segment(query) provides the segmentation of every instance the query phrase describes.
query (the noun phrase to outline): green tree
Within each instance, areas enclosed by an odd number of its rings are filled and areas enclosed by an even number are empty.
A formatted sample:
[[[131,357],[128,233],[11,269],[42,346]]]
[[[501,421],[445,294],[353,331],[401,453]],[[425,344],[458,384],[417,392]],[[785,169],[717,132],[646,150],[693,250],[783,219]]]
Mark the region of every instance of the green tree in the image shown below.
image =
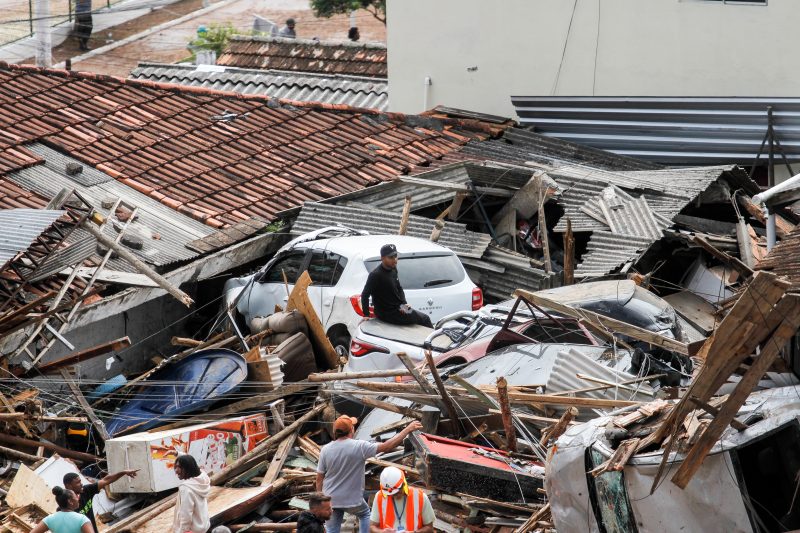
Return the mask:
[[[231,23],[227,22],[223,24],[210,24],[206,31],[198,33],[197,37],[191,41],[188,46],[189,50],[192,51],[192,60],[195,60],[195,54],[197,50],[214,50],[218,58],[227,46],[231,36],[239,33]]]
[[[385,0],[310,0],[311,7],[317,17],[330,17],[337,14],[347,14],[351,11],[361,9],[365,9],[375,18],[386,25],[386,4]]]

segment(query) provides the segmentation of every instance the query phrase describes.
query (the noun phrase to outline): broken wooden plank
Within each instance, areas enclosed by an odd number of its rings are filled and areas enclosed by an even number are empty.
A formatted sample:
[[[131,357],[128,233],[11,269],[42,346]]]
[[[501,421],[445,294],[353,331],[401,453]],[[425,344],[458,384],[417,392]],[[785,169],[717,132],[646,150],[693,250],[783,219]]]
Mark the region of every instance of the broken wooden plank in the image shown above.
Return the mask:
[[[95,413],[93,409],[88,403],[77,385],[67,371],[63,369],[60,372],[62,377],[72,392],[78,402],[96,429],[103,440],[105,441],[111,438],[104,424]]]
[[[564,285],[570,285],[574,283],[575,257],[575,240],[572,228],[571,220],[567,217],[566,230],[563,236],[564,251],[563,272],[563,281]]]
[[[425,350],[425,355],[428,366],[442,400],[446,408],[449,419],[452,421],[453,426],[451,429],[456,436],[463,434],[463,429],[461,426],[459,414],[454,403],[447,390],[436,367],[431,350]]]
[[[740,260],[718,249],[702,237],[696,235],[692,237],[691,242],[698,244],[704,250],[717,259],[730,266],[744,276],[749,277],[753,275],[754,270]]]
[[[423,416],[421,412],[417,410],[405,407],[401,407],[391,403],[362,396],[353,395],[355,399],[367,406],[394,412],[405,416],[414,418],[418,420],[422,420]]]
[[[13,405],[3,392],[0,391],[0,400],[5,408],[10,414],[15,412]],[[16,422],[27,438],[33,436],[25,422],[20,420]]]
[[[0,432],[0,443],[11,444],[17,447],[27,447],[32,449],[36,449],[40,446],[50,451],[52,451],[64,457],[87,463],[95,463],[104,462],[106,459],[90,454],[71,450],[51,443],[44,440],[33,440],[15,436]]]
[[[271,484],[276,481],[284,464],[288,457],[290,452],[296,441],[298,435],[296,432],[288,435],[280,444],[277,449],[263,478],[260,483],[261,486],[266,486]]]
[[[681,488],[685,488],[728,425],[732,422],[742,405],[789,340],[794,336],[800,326],[800,297],[790,295],[785,297],[792,300],[790,308],[780,314],[785,317],[780,325],[768,339],[752,365],[737,384],[725,403],[720,406],[719,411],[694,446],[690,449],[678,470],[672,478],[672,482]]]
[[[550,441],[555,442],[568,428],[574,419],[579,414],[579,410],[573,406],[567,409],[555,425],[542,432],[541,442],[542,446],[547,446]]]
[[[498,394],[498,402],[500,407],[501,415],[508,451],[513,452],[517,452],[517,448],[516,431],[513,425],[512,416],[509,399],[507,382],[505,378],[501,376],[497,379],[496,383]]]
[[[194,303],[193,299],[147,265],[126,248],[107,236],[90,221],[87,220],[81,223],[80,227],[88,232],[98,240],[104,246],[113,250],[122,258],[128,262],[139,272],[145,275],[152,280],[159,286],[185,305],[189,308]]]
[[[610,329],[617,333],[685,355],[690,355],[687,344],[649,331],[632,325],[625,322],[583,309],[572,307],[530,291],[522,289],[516,289],[513,297],[522,297],[542,307],[547,308],[580,320],[585,320],[601,330]]]
[[[307,290],[312,282],[307,270],[297,280],[287,302],[286,311],[298,310],[305,317],[309,331],[309,338],[316,354],[320,355],[329,368],[337,368],[339,365],[339,357],[327,336],[324,328],[317,313],[308,297]]]

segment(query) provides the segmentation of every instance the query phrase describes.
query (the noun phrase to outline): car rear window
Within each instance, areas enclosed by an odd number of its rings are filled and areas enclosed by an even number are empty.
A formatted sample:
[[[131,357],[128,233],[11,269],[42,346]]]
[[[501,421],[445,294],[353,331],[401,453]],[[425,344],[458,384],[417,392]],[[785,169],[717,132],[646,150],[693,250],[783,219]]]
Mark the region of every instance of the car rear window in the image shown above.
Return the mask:
[[[400,256],[397,267],[399,279],[404,290],[423,289],[427,288],[432,289],[450,286],[460,283],[464,278],[466,274],[458,258],[453,254],[440,254],[436,255],[414,256],[406,257]],[[376,258],[364,262],[366,268],[370,272],[378,266],[381,260]]]

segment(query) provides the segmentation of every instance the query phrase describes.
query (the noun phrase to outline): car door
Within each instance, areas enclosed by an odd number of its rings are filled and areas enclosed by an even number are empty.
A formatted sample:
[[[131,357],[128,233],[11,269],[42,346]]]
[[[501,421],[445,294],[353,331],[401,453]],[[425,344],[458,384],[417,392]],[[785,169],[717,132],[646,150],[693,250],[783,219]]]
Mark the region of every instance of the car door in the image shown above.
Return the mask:
[[[252,287],[248,298],[244,298],[240,305],[244,305],[246,312],[241,313],[249,320],[258,316],[267,316],[274,313],[276,304],[285,307],[288,296],[299,276],[305,269],[308,260],[309,250],[305,249],[296,249],[288,252],[276,261],[258,276]],[[284,273],[287,278],[284,282]],[[288,293],[286,283],[288,281]]]
[[[313,250],[309,259],[308,268],[309,275],[313,283],[308,290],[308,295],[323,325],[327,329],[331,320],[336,292],[336,287],[347,264],[347,257],[324,250]]]

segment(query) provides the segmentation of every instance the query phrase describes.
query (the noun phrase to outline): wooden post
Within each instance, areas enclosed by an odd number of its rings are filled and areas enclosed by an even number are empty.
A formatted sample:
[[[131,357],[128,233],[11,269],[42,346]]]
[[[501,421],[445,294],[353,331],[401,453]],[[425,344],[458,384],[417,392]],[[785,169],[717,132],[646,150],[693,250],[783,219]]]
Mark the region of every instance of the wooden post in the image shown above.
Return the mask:
[[[381,370],[357,372],[336,372],[314,373],[308,376],[309,382],[323,382],[362,379],[384,377],[407,376],[412,375],[405,369],[397,369],[395,370]]]
[[[458,438],[463,434],[458,412],[452,399],[448,393],[435,365],[432,354],[430,350],[425,350],[425,357],[437,388],[444,404],[447,409],[451,423],[453,432]]]
[[[95,428],[97,429],[102,439],[105,441],[111,438],[104,424],[97,416],[92,408],[88,403],[77,385],[69,374],[64,368],[60,372],[67,385],[68,385],[76,399],[85,412]]]
[[[570,285],[574,283],[575,255],[575,240],[571,224],[571,220],[567,217],[567,227],[563,237],[564,241],[564,253],[563,276],[563,281],[564,285]]]
[[[422,413],[417,410],[405,407],[401,407],[391,403],[363,396],[354,396],[357,400],[367,406],[385,410],[403,415],[407,417],[411,417],[421,421],[422,418]]]
[[[517,451],[516,431],[513,424],[511,410],[508,396],[507,383],[505,377],[499,377],[496,383],[498,393],[498,397],[503,425],[505,433],[508,451],[513,452]]]
[[[460,209],[464,199],[466,198],[467,194],[466,192],[459,191],[455,195],[451,204],[448,211],[447,218],[452,221],[456,221],[458,218]]]
[[[106,247],[111,249],[128,262],[139,272],[149,278],[159,286],[184,304],[189,307],[194,303],[192,298],[171,283],[139,259],[126,248],[105,235],[102,231],[95,227],[93,222],[85,221],[79,226],[91,234],[102,244]]]
[[[0,447],[0,455],[5,455],[5,456],[22,460],[34,463],[39,462],[42,458],[42,457],[25,453],[17,450],[1,446]]]
[[[442,220],[435,220],[435,224],[430,237],[430,242],[438,242],[438,241],[445,226],[445,222]]]
[[[549,442],[554,441],[566,431],[573,419],[579,414],[579,410],[574,406],[568,408],[556,424],[542,433],[541,444],[546,447]]]
[[[544,183],[542,178],[543,174],[536,173],[534,176],[539,193],[538,204],[538,221],[539,233],[541,238],[544,257],[544,268],[547,273],[552,272],[549,244],[546,220],[544,209],[544,205],[547,199],[547,187]]]
[[[70,450],[43,440],[33,440],[15,436],[0,431],[0,442],[7,444],[13,444],[15,448],[22,447],[28,447],[34,449],[41,447],[59,454],[60,456],[76,460],[87,463],[104,462],[104,458],[93,455],[87,453]]]
[[[409,220],[411,205],[411,196],[406,196],[404,202],[402,213],[401,221],[398,233],[398,235],[406,235]]]
[[[37,367],[38,372],[44,374],[58,370],[104,354],[110,352],[118,351],[128,347],[131,343],[130,338],[126,336],[121,338],[102,344],[76,352],[57,360]]]

